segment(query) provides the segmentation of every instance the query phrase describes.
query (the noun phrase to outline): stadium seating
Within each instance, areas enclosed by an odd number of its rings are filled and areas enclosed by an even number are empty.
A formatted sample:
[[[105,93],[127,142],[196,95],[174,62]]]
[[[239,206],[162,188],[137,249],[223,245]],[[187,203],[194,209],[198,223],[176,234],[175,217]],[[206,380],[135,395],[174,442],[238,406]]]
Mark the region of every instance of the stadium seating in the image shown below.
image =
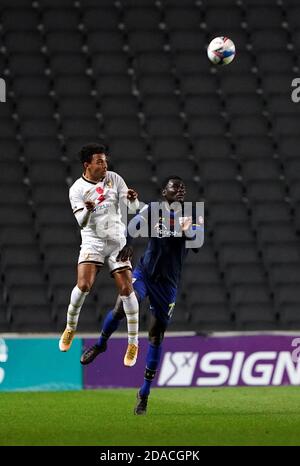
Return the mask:
[[[4,0],[0,4],[1,73],[7,81],[9,98],[6,104],[0,104],[1,161],[0,166],[0,252],[1,256],[0,315],[0,331],[60,331],[64,326],[69,295],[76,279],[76,265],[80,236],[68,199],[68,188],[82,173],[75,154],[83,143],[105,140],[111,149],[111,167],[123,175],[129,185],[137,189],[142,200],[148,201],[158,198],[159,183],[166,175],[177,173],[186,179],[189,200],[206,200],[205,243],[199,253],[188,255],[171,329],[196,331],[227,330],[291,329],[299,326],[300,216],[299,105],[291,102],[291,81],[299,72],[300,11],[297,2],[194,0],[120,0],[115,2],[110,0]],[[86,302],[80,320],[79,331],[98,331],[105,311],[115,302],[116,290],[106,268]],[[237,48],[236,58],[230,66],[215,68],[207,61],[205,48],[212,37],[225,34],[232,38]],[[144,305],[141,312],[141,330],[146,329],[147,309]],[[135,263],[141,253],[142,240],[137,247]]]

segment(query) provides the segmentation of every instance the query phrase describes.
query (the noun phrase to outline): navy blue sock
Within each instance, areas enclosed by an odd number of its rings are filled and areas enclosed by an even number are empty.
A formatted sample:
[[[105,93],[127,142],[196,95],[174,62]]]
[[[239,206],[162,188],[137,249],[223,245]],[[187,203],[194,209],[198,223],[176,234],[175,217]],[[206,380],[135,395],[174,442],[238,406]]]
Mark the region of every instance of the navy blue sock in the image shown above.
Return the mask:
[[[148,396],[150,392],[151,384],[155,376],[160,360],[162,348],[161,346],[155,346],[150,344],[148,349],[146,361],[146,366],[144,376],[144,382],[139,392],[141,396]]]
[[[106,316],[103,325],[102,329],[101,334],[98,340],[97,345],[101,346],[104,342],[106,342],[113,332],[118,328],[120,321],[120,319],[116,318],[115,314],[114,313],[112,309]]]

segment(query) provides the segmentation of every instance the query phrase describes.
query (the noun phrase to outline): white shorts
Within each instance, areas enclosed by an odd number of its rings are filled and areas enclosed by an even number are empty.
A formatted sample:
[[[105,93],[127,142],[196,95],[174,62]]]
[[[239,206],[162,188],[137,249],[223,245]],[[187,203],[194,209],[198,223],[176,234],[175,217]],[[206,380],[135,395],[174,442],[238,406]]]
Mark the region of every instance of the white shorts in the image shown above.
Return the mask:
[[[108,264],[111,274],[117,271],[121,270],[132,269],[131,262],[128,260],[124,262],[122,261],[117,261],[116,258],[126,243],[125,237],[124,239],[116,240],[117,241],[111,240],[100,239],[92,244],[83,244],[82,243],[78,261],[78,264],[87,263],[92,263],[100,267],[104,265],[105,259],[108,258]]]

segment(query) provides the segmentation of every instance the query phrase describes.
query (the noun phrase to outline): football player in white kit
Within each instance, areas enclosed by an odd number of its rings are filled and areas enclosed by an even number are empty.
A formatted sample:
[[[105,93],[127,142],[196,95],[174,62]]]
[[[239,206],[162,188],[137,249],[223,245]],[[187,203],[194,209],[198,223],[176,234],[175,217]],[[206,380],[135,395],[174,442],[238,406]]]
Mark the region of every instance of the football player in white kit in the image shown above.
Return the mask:
[[[64,352],[70,349],[76,330],[81,308],[94,283],[97,274],[107,257],[110,272],[114,279],[126,313],[128,328],[128,345],[124,360],[125,366],[133,366],[136,362],[138,351],[138,302],[133,290],[130,259],[132,255],[132,248],[126,244],[126,227],[122,221],[121,214],[122,205],[127,208],[130,213],[135,213],[139,205],[137,194],[133,189],[129,189],[123,179],[117,173],[107,170],[106,146],[93,143],[82,147],[79,154],[83,167],[83,175],[70,187],[69,196],[72,209],[81,230],[82,242],[78,261],[77,278],[77,283],[72,291],[67,313],[67,324],[59,342],[59,349]]]

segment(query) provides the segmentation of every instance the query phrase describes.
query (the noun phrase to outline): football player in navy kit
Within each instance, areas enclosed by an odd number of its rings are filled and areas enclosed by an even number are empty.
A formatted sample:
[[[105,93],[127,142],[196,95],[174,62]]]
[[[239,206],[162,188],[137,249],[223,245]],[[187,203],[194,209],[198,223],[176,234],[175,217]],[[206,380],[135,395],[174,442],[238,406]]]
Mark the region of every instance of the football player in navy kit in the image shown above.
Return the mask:
[[[146,414],[148,398],[150,391],[151,384],[155,376],[160,360],[163,338],[174,309],[181,272],[184,260],[189,250],[186,246],[186,238],[192,238],[196,229],[203,229],[203,225],[195,224],[195,213],[190,217],[182,217],[182,205],[184,201],[186,190],[183,180],[178,176],[169,176],[163,184],[162,195],[167,211],[169,205],[169,223],[165,222],[165,218],[158,216],[158,223],[151,221],[153,214],[151,207],[153,203],[145,206],[131,221],[137,225],[148,224],[149,230],[152,224],[156,230],[156,234],[149,238],[146,249],[133,272],[133,287],[139,302],[148,296],[150,303],[151,318],[149,330],[149,341],[144,378],[144,382],[137,394],[137,403],[133,412],[138,415]],[[108,339],[117,328],[120,321],[125,317],[121,300],[118,298],[114,308],[106,316],[100,337],[97,343],[86,350],[81,357],[81,364],[90,364],[98,355],[106,350]],[[174,211],[172,206],[177,205],[179,209]],[[180,224],[180,231],[173,226]],[[192,251],[197,252],[199,248],[195,247]],[[125,248],[124,253],[131,255]],[[131,248],[130,243],[126,248]]]

